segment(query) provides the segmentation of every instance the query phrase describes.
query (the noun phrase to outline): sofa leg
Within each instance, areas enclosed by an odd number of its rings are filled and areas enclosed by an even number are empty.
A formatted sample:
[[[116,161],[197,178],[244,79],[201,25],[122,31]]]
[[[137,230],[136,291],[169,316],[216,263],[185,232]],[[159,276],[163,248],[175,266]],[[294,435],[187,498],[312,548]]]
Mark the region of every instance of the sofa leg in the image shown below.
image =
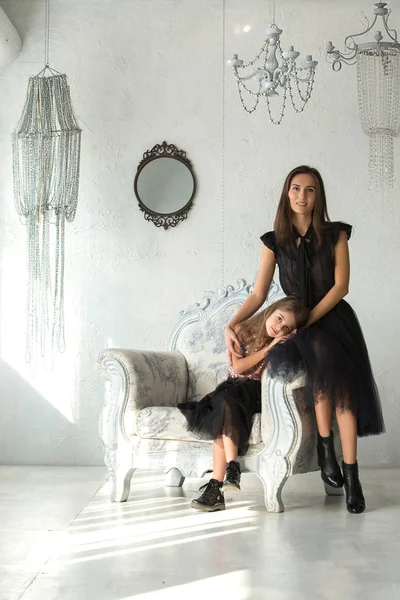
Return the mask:
[[[185,478],[180,471],[176,468],[172,468],[166,473],[165,486],[174,487],[180,487],[183,485]]]
[[[263,484],[265,504],[267,512],[273,512],[278,513],[284,511],[284,505],[282,499],[282,489],[288,477],[288,466],[286,460],[281,457],[275,456],[275,457],[267,459],[260,469],[258,474]]]
[[[112,502],[123,502],[127,501],[129,495],[130,489],[131,480],[135,469],[131,467],[118,466],[112,474],[112,479],[113,483],[110,498]]]

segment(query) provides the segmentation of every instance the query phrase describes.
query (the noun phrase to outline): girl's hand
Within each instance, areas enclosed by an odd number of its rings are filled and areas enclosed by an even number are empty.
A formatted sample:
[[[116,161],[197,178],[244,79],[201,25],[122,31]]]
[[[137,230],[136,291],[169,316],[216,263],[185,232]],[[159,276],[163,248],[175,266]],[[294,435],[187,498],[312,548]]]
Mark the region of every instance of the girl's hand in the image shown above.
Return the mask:
[[[288,340],[296,334],[297,330],[293,330],[292,332],[286,335],[277,336],[266,348],[268,352],[274,345],[286,342]]]
[[[235,357],[241,358],[243,354],[241,354],[235,350],[234,344],[236,344],[237,348],[241,348],[241,344],[239,340],[233,330],[228,326],[226,326],[224,332],[225,339],[226,345],[226,351],[228,358],[229,364],[232,365],[232,355],[237,356]]]

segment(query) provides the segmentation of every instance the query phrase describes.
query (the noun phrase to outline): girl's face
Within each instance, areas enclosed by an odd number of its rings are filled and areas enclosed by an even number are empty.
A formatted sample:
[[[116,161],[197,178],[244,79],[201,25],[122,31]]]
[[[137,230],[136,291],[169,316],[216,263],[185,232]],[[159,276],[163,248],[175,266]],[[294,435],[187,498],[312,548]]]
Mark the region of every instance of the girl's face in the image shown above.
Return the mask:
[[[296,174],[293,178],[290,184],[288,195],[292,212],[301,215],[311,216],[316,200],[316,182],[313,176],[308,174]]]
[[[274,338],[279,336],[288,335],[296,328],[296,322],[292,311],[282,310],[278,308],[270,315],[266,321],[266,331],[268,336]]]

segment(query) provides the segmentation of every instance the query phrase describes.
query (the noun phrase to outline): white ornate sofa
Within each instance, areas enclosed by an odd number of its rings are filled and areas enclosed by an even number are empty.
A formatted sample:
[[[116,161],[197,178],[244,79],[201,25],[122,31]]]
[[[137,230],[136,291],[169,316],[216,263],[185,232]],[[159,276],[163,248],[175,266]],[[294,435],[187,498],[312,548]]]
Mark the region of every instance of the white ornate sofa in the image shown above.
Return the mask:
[[[187,400],[199,400],[227,376],[227,365],[223,333],[225,325],[251,291],[251,286],[241,279],[236,284],[206,295],[201,303],[182,311],[168,342],[168,351],[153,351],[106,349],[98,356],[98,367],[106,379],[105,402],[100,419],[100,434],[105,450],[105,462],[112,475],[111,501],[123,502],[128,498],[131,479],[135,469],[163,469],[167,475],[166,485],[181,486],[185,477],[199,477],[212,467],[212,443],[200,440],[197,435],[186,430],[184,418],[176,405]],[[265,373],[262,382],[262,412],[254,417],[249,449],[245,456],[239,458],[243,471],[255,472],[263,483],[265,502],[268,511],[279,512],[284,510],[281,496],[283,485],[290,475],[317,470],[316,451],[316,428],[314,411],[305,408],[302,394],[304,382],[302,376],[288,386],[271,379]],[[273,283],[268,296],[268,304],[283,296],[277,285]],[[338,493],[326,485],[326,493],[333,494]],[[340,446],[335,449],[340,457]]]

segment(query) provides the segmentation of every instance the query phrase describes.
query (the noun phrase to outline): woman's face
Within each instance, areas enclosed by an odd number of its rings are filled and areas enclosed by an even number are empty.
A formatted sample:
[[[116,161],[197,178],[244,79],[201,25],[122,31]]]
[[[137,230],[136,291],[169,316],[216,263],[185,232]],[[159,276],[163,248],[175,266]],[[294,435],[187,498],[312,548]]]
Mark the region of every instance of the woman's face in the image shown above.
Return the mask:
[[[282,310],[278,308],[270,315],[266,321],[266,331],[268,336],[274,338],[276,337],[290,334],[296,327],[296,322],[292,311]]]
[[[288,195],[292,212],[301,215],[311,216],[316,200],[316,182],[313,176],[308,174],[296,174],[293,178],[290,184]]]

